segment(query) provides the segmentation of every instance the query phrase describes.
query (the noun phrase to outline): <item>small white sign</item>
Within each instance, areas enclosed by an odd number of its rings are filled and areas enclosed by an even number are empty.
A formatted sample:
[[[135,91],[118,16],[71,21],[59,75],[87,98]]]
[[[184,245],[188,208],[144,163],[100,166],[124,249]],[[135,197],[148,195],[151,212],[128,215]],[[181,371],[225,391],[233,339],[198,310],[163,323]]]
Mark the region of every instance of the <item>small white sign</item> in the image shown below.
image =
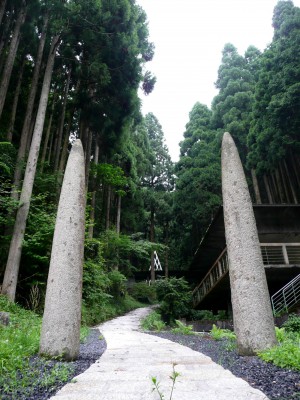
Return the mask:
[[[160,262],[156,251],[154,251],[154,270],[157,271],[162,271],[162,267]],[[150,263],[149,272],[151,269],[151,265]]]

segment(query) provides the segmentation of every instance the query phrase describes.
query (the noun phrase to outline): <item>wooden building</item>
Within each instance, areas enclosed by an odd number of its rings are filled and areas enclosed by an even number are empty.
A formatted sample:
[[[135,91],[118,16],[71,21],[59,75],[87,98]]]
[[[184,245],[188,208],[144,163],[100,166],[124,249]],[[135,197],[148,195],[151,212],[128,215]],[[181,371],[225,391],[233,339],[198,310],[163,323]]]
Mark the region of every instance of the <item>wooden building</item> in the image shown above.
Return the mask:
[[[261,248],[264,265],[266,273],[269,291],[271,296],[294,278],[300,273],[300,205],[270,205],[264,204],[262,205],[253,205]],[[230,288],[223,213],[224,208],[220,207],[202,239],[196,252],[188,274],[190,279],[197,284],[193,293],[194,308],[214,310],[230,309],[231,305],[230,296]]]

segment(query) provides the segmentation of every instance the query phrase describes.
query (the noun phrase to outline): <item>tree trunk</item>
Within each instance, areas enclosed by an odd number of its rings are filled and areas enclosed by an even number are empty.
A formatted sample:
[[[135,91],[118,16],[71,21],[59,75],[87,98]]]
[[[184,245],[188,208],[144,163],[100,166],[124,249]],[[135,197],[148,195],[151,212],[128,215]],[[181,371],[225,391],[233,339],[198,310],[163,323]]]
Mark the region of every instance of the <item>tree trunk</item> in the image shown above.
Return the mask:
[[[106,215],[106,229],[107,231],[110,227],[110,215],[111,199],[111,194],[112,190],[111,189],[111,185],[108,185],[107,198]]]
[[[122,198],[120,194],[118,194],[117,211],[116,228],[116,232],[118,236],[120,233],[120,229],[121,213],[121,200]]]
[[[274,198],[275,203],[280,203],[277,187],[276,181],[274,173],[270,173],[271,180],[270,181],[270,187],[272,194],[273,200]]]
[[[57,151],[55,155],[54,167],[54,171],[58,170],[60,156],[61,154],[61,148],[63,133],[65,118],[66,108],[68,95],[70,84],[71,73],[72,69],[70,68],[68,72],[67,80],[65,89],[64,93],[64,97],[61,115],[60,124],[58,132],[58,138]]]
[[[282,180],[285,194],[286,202],[289,203],[290,203],[290,198],[288,188],[286,183],[285,174],[283,169],[282,162],[279,163],[279,168],[281,175]]]
[[[8,128],[7,139],[10,142],[12,142],[13,133],[14,129],[16,114],[19,99],[21,88],[22,81],[24,69],[26,61],[26,58],[24,58],[19,73],[17,84],[15,91],[14,97],[11,114],[9,126]]]
[[[268,179],[265,173],[263,176],[263,178],[266,190],[269,203],[270,204],[274,204],[272,197],[272,196],[269,184]]]
[[[85,157],[85,161],[86,159],[87,147],[88,143],[89,133],[89,129],[88,125],[84,120],[81,124],[80,135],[83,146]]]
[[[20,143],[17,158],[16,166],[14,174],[13,187],[11,197],[18,201],[20,183],[22,178],[22,174],[23,166],[26,150],[28,139],[30,132],[30,127],[35,99],[38,86],[38,81],[42,59],[43,52],[45,43],[48,24],[49,19],[48,15],[46,15],[41,36],[35,65],[32,80],[29,96],[27,102],[27,106],[26,110],[25,117],[22,129]]]
[[[166,235],[165,242],[166,246],[165,255],[165,278],[168,279],[169,275],[169,250],[168,246],[169,242],[169,222],[167,222],[166,225]]]
[[[88,238],[91,239],[93,238],[94,231],[95,215],[96,199],[96,195],[97,191],[96,192],[95,187],[92,194],[91,203],[90,218],[90,222],[88,234]],[[94,162],[96,166],[98,164],[99,156],[99,145],[96,139],[95,151]],[[95,180],[95,176],[94,175],[93,180]]]
[[[91,130],[89,128],[88,132],[87,145],[86,149],[85,162],[85,176],[86,188],[88,191],[89,179],[89,174],[91,157],[92,145],[93,135]]]
[[[24,237],[26,225],[30,204],[33,186],[37,164],[41,141],[48,99],[49,92],[55,57],[57,48],[60,42],[60,38],[57,34],[52,40],[51,47],[47,62],[39,105],[34,131],[32,142],[28,158],[20,200],[20,203],[16,218],[13,235],[11,241],[7,263],[2,288],[2,294],[6,295],[11,301],[15,301],[15,296],[19,270],[22,248],[22,244]]]
[[[278,168],[276,168],[275,173],[276,179],[278,190],[280,201],[281,204],[284,203],[284,193],[281,183],[281,179],[279,173]]]
[[[33,113],[33,117],[30,123],[29,134],[27,140],[26,149],[26,153],[28,153],[30,149],[31,145],[31,144],[33,133],[34,128],[38,110],[35,110],[37,111]]]
[[[53,99],[50,115],[47,128],[45,140],[44,141],[42,154],[41,161],[41,166],[40,170],[41,174],[43,172],[46,156],[48,146],[51,130],[53,118],[54,111],[55,105],[55,99]]]
[[[68,147],[71,129],[72,128],[73,118],[74,113],[73,112],[69,119],[68,126],[66,132],[62,150],[61,155],[58,171],[61,174],[63,174],[66,164],[68,152]]]
[[[52,157],[53,150],[55,138],[57,131],[58,130],[53,130],[51,135],[51,139],[48,153],[47,162],[50,165]]]
[[[155,264],[154,255],[154,251],[152,251],[151,254],[151,282],[152,284],[155,283]]]
[[[73,106],[70,112],[70,114],[67,126],[65,138],[62,150],[61,155],[60,161],[58,169],[59,175],[62,174],[65,168],[67,160],[68,150],[69,139],[72,127],[75,110],[75,106]],[[76,93],[78,93],[80,86],[80,81],[78,81],[76,85],[75,92]],[[59,181],[59,185],[61,185],[61,181]]]
[[[0,25],[1,25],[5,9],[6,4],[6,0],[1,0],[0,3]]]
[[[154,222],[154,218],[155,216],[154,211],[155,210],[151,209],[150,222],[150,242],[154,242],[155,233]],[[155,274],[154,255],[154,251],[152,251],[151,256],[151,282],[154,283],[155,281]]]
[[[294,175],[295,175],[298,187],[300,187],[300,181],[299,172],[299,168],[297,168],[296,161],[293,153],[292,151],[290,152],[291,156],[291,160],[294,171]]]
[[[16,21],[15,26],[6,61],[2,75],[2,78],[0,86],[0,118],[2,114],[7,92],[8,87],[17,51],[20,39],[20,31],[23,24],[25,20],[26,16],[27,9],[25,0],[23,4]]]
[[[251,169],[251,173],[253,185],[255,195],[256,203],[256,204],[260,204],[262,203],[261,198],[258,182],[256,174],[255,169]]]
[[[11,18],[7,17],[5,20],[5,22],[4,26],[2,30],[0,45],[0,73],[2,73],[3,67],[5,60],[5,51],[3,51],[4,47],[4,45],[8,43],[9,38],[9,34],[11,23]]]
[[[284,168],[285,166],[286,173],[288,180],[289,184],[292,194],[293,202],[296,204],[298,204],[297,196],[294,188],[293,183],[290,176],[287,166],[286,162],[287,161],[283,160]]]

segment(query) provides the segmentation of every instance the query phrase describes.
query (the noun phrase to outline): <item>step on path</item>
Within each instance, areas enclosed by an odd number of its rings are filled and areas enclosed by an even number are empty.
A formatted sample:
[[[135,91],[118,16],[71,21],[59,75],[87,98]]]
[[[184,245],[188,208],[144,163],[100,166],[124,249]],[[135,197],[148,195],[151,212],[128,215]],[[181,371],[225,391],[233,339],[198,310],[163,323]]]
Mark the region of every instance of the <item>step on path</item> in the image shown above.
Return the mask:
[[[174,364],[175,371],[180,373],[175,384],[172,400],[269,400],[262,392],[253,388],[244,380],[236,377],[230,372],[214,362],[208,357],[179,344],[141,332],[139,327],[140,321],[150,312],[150,308],[141,308],[100,325],[99,329],[107,341],[107,349],[100,359],[93,364],[83,373],[74,378],[73,382],[66,385],[50,400],[160,400],[158,392],[152,391],[153,386],[151,378],[155,376],[159,383],[161,391],[164,395],[166,400],[170,398],[172,382],[170,378]]]

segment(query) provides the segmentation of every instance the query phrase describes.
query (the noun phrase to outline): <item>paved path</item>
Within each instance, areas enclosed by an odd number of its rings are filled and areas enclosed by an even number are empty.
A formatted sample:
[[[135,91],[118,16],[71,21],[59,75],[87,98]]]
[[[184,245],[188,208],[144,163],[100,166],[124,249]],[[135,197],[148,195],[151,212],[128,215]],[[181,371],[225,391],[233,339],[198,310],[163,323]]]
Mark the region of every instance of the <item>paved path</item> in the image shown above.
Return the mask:
[[[152,391],[152,384],[151,377],[156,377],[160,384],[161,392],[165,395],[164,399],[169,400],[172,381],[169,377],[175,364],[175,370],[181,374],[176,382],[172,400],[267,400],[268,398],[260,391],[251,387],[243,380],[234,376],[231,372],[213,362],[210,358],[188,348],[165,339],[139,332],[139,322],[150,310],[145,308],[136,310],[126,315],[100,325],[99,329],[107,341],[107,349],[100,359],[87,370],[61,389],[56,396],[50,398],[57,400],[160,400],[158,393]]]

